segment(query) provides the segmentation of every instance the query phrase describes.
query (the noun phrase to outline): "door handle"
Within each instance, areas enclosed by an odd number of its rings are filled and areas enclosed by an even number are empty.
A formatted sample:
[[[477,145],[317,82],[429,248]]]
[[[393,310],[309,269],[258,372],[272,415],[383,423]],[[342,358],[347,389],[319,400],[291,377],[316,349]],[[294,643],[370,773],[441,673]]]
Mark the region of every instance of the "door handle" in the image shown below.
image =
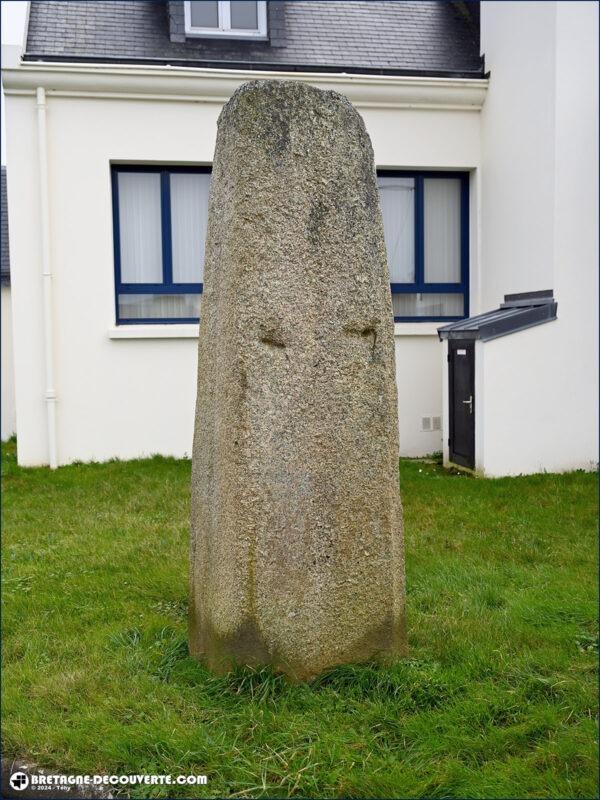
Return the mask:
[[[469,413],[472,414],[473,412],[473,399],[472,395],[471,395],[468,400],[463,400],[462,403],[469,406]]]

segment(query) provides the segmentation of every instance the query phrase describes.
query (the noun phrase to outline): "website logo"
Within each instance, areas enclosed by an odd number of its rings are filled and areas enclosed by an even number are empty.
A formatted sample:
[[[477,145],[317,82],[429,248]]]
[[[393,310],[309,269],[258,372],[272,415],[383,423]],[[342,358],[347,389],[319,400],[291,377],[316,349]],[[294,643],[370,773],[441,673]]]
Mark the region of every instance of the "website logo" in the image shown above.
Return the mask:
[[[10,786],[14,789],[18,791],[23,790],[27,788],[29,784],[29,778],[27,774],[23,772],[17,772],[12,774],[9,780]]]

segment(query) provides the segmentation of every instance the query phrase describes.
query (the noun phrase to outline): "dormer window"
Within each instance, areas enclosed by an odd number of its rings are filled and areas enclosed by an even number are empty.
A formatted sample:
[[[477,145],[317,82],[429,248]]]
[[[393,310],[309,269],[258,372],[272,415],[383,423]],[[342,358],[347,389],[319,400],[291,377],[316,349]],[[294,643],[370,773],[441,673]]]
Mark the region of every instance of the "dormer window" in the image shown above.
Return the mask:
[[[245,39],[267,39],[267,20],[266,1],[238,0],[187,0],[184,4],[185,12],[185,31],[187,37],[211,37]]]

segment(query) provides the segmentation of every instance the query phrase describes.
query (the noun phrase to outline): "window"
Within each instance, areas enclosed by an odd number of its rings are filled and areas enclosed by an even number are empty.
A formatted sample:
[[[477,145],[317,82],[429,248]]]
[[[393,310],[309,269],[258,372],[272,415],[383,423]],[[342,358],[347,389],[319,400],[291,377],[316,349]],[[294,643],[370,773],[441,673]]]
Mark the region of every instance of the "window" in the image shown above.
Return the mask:
[[[184,7],[186,36],[267,39],[267,14],[265,1],[237,0],[186,0]]]
[[[112,169],[114,239],[116,283],[116,324],[157,323],[197,323],[199,319],[200,296],[202,292],[204,249],[208,211],[210,168],[172,168],[119,166]]]
[[[199,319],[211,168],[130,166],[114,166],[112,172],[117,324],[162,323],[197,323]],[[378,178],[381,206],[390,275],[394,321],[450,321],[468,316],[468,215],[469,211],[468,175],[461,173],[414,173],[381,171]]]
[[[378,178],[380,198],[391,283],[393,313],[395,321],[441,321],[458,319],[468,316],[468,216],[469,210],[468,175],[461,173],[418,173],[381,171]]]

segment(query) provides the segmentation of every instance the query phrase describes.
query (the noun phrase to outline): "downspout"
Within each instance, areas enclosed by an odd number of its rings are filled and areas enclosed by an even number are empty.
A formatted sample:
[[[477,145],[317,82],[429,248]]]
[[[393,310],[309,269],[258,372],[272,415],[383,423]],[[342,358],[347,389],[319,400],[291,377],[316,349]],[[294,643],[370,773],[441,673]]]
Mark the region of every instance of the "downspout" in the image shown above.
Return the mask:
[[[41,226],[43,310],[45,361],[45,400],[46,404],[49,466],[53,469],[57,467],[56,416],[56,395],[54,379],[54,338],[52,308],[52,279],[50,249],[50,232],[46,117],[46,94],[44,88],[37,87],[38,153],[40,184],[40,216]]]

